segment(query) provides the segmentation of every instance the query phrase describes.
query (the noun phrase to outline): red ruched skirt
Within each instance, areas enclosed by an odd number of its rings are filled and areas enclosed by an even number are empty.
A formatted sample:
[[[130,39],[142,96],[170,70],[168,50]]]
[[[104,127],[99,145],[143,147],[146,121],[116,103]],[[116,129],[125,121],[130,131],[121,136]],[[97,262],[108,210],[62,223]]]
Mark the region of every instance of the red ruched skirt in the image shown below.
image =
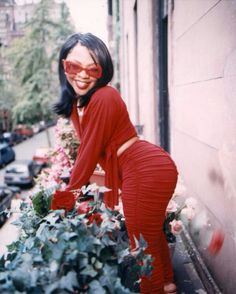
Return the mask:
[[[153,269],[151,277],[142,278],[141,285],[141,293],[155,294],[156,293],[164,293],[163,288],[166,283],[173,281],[173,272],[168,245],[163,232],[163,223],[165,216],[166,207],[174,191],[176,185],[178,173],[175,164],[168,153],[161,148],[148,142],[143,140],[139,140],[132,145],[126,150],[121,155],[118,159],[119,169],[122,185],[122,200],[125,219],[130,241],[131,248],[135,248],[134,236],[138,239],[142,235],[148,244],[146,252],[152,255],[153,259]]]

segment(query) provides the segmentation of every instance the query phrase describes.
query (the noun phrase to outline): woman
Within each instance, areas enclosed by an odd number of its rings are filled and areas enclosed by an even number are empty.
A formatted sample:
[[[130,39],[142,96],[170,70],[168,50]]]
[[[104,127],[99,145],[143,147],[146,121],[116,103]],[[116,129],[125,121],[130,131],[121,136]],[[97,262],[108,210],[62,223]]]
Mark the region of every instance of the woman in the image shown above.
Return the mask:
[[[80,139],[80,146],[78,150],[77,158],[71,174],[70,181],[66,190],[79,189],[88,182],[98,162],[99,162],[106,172],[105,185],[111,188],[111,192],[105,193],[105,202],[108,207],[113,208],[118,204],[118,188],[122,189],[122,201],[131,247],[135,247],[133,235],[139,239],[140,232],[148,244],[147,253],[151,253],[154,259],[153,265],[154,269],[151,278],[143,278],[141,284],[141,293],[176,293],[176,288],[173,282],[173,273],[167,243],[162,228],[166,207],[174,191],[177,178],[177,173],[175,165],[169,155],[159,147],[138,138],[136,131],[130,120],[125,104],[117,91],[108,85],[113,75],[113,64],[107,48],[101,40],[92,34],[82,34],[78,33],[69,37],[61,49],[59,60],[59,74],[62,92],[60,101],[55,106],[56,113],[71,118]]]

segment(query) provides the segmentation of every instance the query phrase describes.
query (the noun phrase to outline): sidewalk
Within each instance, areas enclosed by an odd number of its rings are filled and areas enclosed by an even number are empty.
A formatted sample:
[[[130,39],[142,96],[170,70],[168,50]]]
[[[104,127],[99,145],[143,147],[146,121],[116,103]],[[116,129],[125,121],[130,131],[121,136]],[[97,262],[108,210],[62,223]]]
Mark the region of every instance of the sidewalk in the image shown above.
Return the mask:
[[[178,294],[189,294],[196,293],[205,294],[203,293],[212,294],[222,294],[222,292],[216,283],[213,276],[212,276],[198,251],[187,230],[183,226],[183,230],[180,236],[177,236],[177,241],[176,245],[175,252],[172,258],[173,262],[175,277],[178,289]]]
[[[14,211],[12,215],[0,229],[0,257],[5,253],[7,252],[7,248],[6,245],[8,245],[17,240],[19,232],[19,230],[14,224],[13,226],[12,222],[19,218],[19,213],[20,199],[13,199],[12,202],[11,206],[11,210]]]
[[[183,233],[176,236],[176,246],[172,258],[174,270],[175,278],[178,290],[178,294],[193,294],[197,293],[202,294],[219,294],[221,293],[218,289],[206,268],[204,275],[199,275],[196,269],[198,268],[195,262],[199,261],[196,255],[194,259],[194,255],[198,254],[192,241],[187,231],[183,227]],[[175,199],[179,205],[186,192],[186,188],[181,178],[179,178],[178,183],[176,187],[175,194]],[[204,285],[206,285],[206,279],[211,280],[208,284],[207,290]],[[204,263],[202,267],[205,267]],[[190,255],[190,251],[191,253],[191,258]]]
[[[173,256],[173,263],[175,276],[175,280],[177,285],[178,290],[178,294],[193,294],[197,293],[201,294],[208,293],[205,288],[201,281],[201,280],[197,272],[186,248],[181,238],[178,235],[175,250]]]

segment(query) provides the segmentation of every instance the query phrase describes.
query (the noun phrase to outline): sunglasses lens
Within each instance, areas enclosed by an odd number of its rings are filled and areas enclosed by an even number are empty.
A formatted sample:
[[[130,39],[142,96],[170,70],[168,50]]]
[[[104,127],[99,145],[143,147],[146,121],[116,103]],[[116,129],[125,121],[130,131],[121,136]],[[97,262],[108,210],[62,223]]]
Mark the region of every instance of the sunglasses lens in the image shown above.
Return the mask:
[[[79,64],[74,63],[70,62],[69,62],[67,64],[66,62],[66,66],[65,69],[66,73],[71,74],[76,74],[80,72],[81,72],[82,68]]]
[[[100,66],[99,65],[95,65],[97,66],[87,69],[88,74],[92,77],[96,78],[100,78],[102,73],[102,70]]]

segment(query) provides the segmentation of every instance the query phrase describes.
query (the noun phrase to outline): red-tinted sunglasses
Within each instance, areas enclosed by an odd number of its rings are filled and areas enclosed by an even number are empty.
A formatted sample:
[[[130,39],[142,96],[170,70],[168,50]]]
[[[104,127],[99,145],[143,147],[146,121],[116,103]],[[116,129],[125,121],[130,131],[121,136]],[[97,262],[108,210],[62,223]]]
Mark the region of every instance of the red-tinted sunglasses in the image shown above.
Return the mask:
[[[63,59],[62,62],[63,60],[64,71],[69,75],[73,75],[73,76],[79,73],[84,70],[87,74],[88,75],[91,77],[98,79],[102,76],[102,69],[100,65],[99,64],[95,64],[85,68],[86,67],[83,67],[78,63],[71,61]]]

